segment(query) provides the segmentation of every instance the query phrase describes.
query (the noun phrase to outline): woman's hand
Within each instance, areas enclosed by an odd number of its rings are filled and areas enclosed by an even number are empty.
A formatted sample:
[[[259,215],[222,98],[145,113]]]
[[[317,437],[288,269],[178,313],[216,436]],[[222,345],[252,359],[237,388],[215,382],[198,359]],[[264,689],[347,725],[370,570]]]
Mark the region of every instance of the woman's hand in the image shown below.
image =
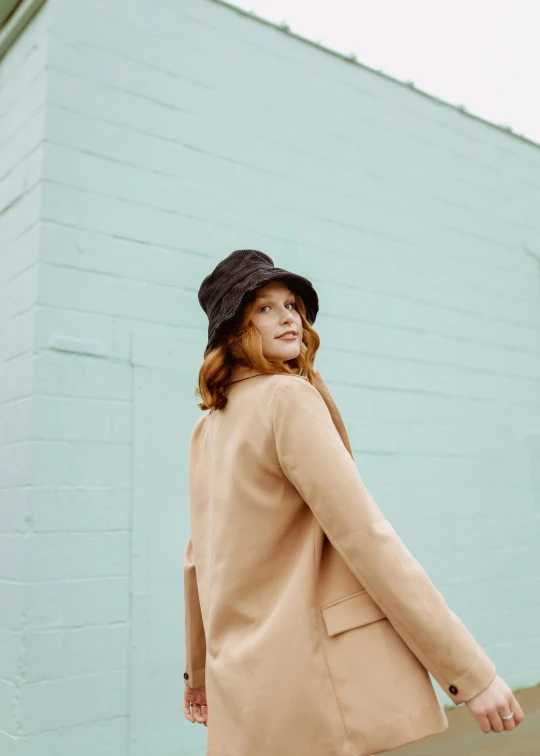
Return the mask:
[[[184,698],[184,713],[187,719],[193,723],[200,723],[207,726],[207,721],[208,711],[205,690],[205,686],[197,688],[192,688],[185,683]],[[190,711],[190,701],[193,704]]]
[[[481,729],[485,733],[512,730],[523,721],[525,715],[520,705],[506,682],[497,675],[484,690],[466,702],[467,707],[479,724]],[[504,721],[501,717],[511,713],[515,713],[513,718]]]

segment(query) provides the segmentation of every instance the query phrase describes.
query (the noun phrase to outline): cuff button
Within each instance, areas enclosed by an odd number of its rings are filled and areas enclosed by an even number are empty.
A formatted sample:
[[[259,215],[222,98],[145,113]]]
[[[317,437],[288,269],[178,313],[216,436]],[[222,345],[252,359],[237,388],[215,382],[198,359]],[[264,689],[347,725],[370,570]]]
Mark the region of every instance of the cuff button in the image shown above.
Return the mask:
[[[458,690],[456,686],[455,685],[451,685],[449,688],[449,691],[454,695],[458,693]]]
[[[185,680],[189,679],[189,676],[187,672],[185,672],[184,675],[183,674]]]

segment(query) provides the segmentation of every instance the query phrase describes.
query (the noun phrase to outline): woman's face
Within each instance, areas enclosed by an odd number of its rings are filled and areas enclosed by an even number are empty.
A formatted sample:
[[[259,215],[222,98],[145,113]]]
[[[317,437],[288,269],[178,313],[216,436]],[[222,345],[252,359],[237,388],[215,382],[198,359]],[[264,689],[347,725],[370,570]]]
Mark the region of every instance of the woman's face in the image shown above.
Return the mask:
[[[285,283],[277,280],[271,282],[257,290],[252,312],[251,319],[261,335],[263,354],[267,359],[282,361],[294,359],[300,354],[303,334],[302,320],[295,304],[295,296]]]

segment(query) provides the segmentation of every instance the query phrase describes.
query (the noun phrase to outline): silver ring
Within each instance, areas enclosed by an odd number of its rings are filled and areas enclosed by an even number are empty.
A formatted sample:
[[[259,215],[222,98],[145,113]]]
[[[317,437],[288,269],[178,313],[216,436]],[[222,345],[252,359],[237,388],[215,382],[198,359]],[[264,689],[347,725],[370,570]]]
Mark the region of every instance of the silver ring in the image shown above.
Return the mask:
[[[509,720],[514,717],[514,713],[512,710],[509,715],[505,716],[501,716],[501,719],[504,720]]]

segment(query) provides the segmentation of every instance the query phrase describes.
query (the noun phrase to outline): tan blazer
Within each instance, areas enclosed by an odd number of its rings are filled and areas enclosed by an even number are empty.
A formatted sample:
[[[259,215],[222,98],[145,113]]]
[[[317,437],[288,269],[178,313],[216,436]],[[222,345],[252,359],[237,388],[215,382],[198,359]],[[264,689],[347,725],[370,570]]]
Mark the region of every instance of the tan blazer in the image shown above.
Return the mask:
[[[364,485],[355,464],[342,418],[319,373],[315,387],[303,376],[255,375],[231,383],[228,405],[221,411],[206,412],[195,424],[190,442],[189,473],[191,532],[184,554],[185,592],[186,682],[194,687],[205,684],[208,704],[207,756],[370,756],[445,730],[449,723],[436,695],[428,671],[457,705],[483,690],[497,674],[494,663],[447,604],[418,561],[409,552]]]

